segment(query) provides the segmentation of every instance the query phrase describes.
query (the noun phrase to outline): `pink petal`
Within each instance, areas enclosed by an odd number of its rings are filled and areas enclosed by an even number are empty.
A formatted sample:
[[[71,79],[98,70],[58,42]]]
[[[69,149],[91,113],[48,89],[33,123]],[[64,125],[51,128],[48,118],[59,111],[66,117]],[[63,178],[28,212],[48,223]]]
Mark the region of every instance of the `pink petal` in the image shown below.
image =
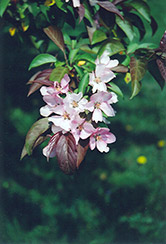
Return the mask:
[[[109,103],[104,102],[102,103],[101,103],[100,107],[103,112],[108,116],[115,116],[115,114],[114,109],[110,106],[112,105],[107,104]]]
[[[102,140],[97,140],[96,145],[97,143],[97,149],[101,152],[108,152],[109,151],[109,147],[107,147],[107,144],[101,139]]]
[[[46,105],[40,108],[40,114],[45,117],[47,117],[51,114],[53,113],[52,108],[50,106]]]
[[[92,120],[96,122],[96,124],[99,120],[100,121],[102,122],[103,118],[102,113],[100,109],[95,109],[92,116]]]
[[[91,136],[90,138],[89,145],[91,150],[94,150],[96,145],[96,142],[94,136]]]

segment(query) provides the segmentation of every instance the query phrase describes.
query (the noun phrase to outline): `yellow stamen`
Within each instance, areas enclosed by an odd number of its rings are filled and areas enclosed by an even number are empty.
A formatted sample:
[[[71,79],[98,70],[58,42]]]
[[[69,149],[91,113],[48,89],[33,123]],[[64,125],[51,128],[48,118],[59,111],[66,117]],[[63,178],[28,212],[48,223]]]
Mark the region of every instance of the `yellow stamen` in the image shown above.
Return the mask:
[[[73,101],[72,104],[73,108],[74,108],[78,107],[78,103],[75,101]]]
[[[65,111],[63,115],[64,119],[66,120],[66,119],[70,120],[70,118],[69,114]]]
[[[94,80],[97,84],[101,82],[101,81],[100,77],[96,77]]]
[[[95,102],[95,106],[98,110],[100,107],[101,103],[97,102],[96,104]]]

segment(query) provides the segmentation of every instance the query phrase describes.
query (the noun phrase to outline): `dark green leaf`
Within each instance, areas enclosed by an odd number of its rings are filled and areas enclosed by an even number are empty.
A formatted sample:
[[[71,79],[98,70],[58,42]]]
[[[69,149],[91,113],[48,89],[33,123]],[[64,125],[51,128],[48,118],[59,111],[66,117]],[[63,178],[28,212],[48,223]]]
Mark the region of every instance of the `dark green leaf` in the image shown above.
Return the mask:
[[[132,24],[133,25],[137,27],[139,31],[140,35],[140,39],[142,39],[144,36],[146,32],[144,24],[140,16],[137,15],[137,13],[132,13],[129,12],[125,13],[125,16],[129,19]]]
[[[37,67],[44,64],[49,63],[55,63],[57,59],[53,56],[49,54],[40,54],[34,58],[31,63],[29,67],[29,70],[35,67]]]
[[[154,35],[155,34],[158,28],[158,25],[155,19],[151,16],[151,21],[152,35]]]
[[[92,43],[92,45],[102,41],[106,39],[107,39],[107,37],[105,33],[106,32],[104,32],[100,30],[96,30],[93,34],[92,39],[91,45]]]
[[[10,1],[11,0],[1,0],[0,3],[0,16],[2,17],[4,12],[5,12],[6,9]]]
[[[153,77],[159,85],[161,88],[162,89],[164,88],[165,82],[159,70],[158,66],[156,62],[156,60],[153,60],[149,62],[148,65],[148,70]]]
[[[131,23],[127,20],[123,20],[118,16],[116,16],[116,22],[117,24],[123,31],[129,39],[131,42],[135,36],[135,34],[132,27]]]
[[[109,40],[103,43],[103,44],[100,49],[98,54],[99,54],[100,57],[104,51],[107,51],[109,54],[111,56],[125,50],[124,46],[123,45],[120,41],[115,39],[110,39],[112,40]]]
[[[141,84],[140,82],[144,76],[146,71],[146,67],[147,63],[146,60],[138,59],[137,59],[133,57],[131,57],[130,64],[131,81],[132,87],[132,94],[130,98],[131,99],[139,93],[141,88]]]
[[[50,76],[50,80],[52,81],[56,81],[60,82],[61,80],[64,76],[66,74],[69,72],[68,68],[60,66],[58,67],[57,67],[54,69],[53,70]]]
[[[118,95],[121,95],[119,96],[123,97],[123,93],[122,92],[118,86],[112,82],[110,82],[108,88],[114,92]]]
[[[76,71],[80,77],[81,79],[83,75],[84,74],[83,69],[76,65],[74,65],[74,67]]]
[[[83,77],[79,83],[78,90],[78,92],[82,92],[84,94],[89,83],[89,73],[86,73]]]
[[[151,21],[150,15],[150,11],[149,7],[145,1],[139,0],[134,0],[132,1],[128,4],[128,5],[133,7],[138,13],[139,11],[139,15],[140,13],[144,18],[145,19],[150,23]]]
[[[39,139],[42,135],[43,133],[47,131],[50,126],[49,123],[48,118],[43,118],[34,123],[28,132],[26,136],[25,143],[25,145],[22,152],[21,159],[26,155],[26,154],[31,155],[33,150],[35,146],[39,144]]]

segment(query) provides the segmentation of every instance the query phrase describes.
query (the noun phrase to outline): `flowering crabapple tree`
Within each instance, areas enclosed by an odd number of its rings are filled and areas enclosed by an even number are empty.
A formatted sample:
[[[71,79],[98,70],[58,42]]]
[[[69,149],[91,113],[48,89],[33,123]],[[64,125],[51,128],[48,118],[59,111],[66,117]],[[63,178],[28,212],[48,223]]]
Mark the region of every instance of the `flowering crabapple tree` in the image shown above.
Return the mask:
[[[41,118],[33,124],[27,134],[21,156],[21,160],[25,155],[31,155],[34,149],[43,142],[49,142],[43,149],[43,154],[47,159],[56,157],[62,171],[66,174],[71,174],[77,169],[84,158],[88,149],[92,150],[96,149],[103,153],[109,151],[109,146],[116,141],[116,137],[113,133],[110,126],[110,121],[116,114],[113,104],[118,102],[118,97],[123,95],[122,89],[117,84],[118,77],[124,76],[131,84],[131,94],[130,99],[136,96],[141,90],[141,82],[147,70],[153,76],[162,89],[164,87],[166,79],[166,65],[165,61],[166,49],[166,32],[161,39],[159,47],[150,42],[145,44],[144,39],[146,31],[151,31],[152,36],[157,30],[157,24],[150,12],[150,8],[145,0],[108,0],[104,1],[92,0],[56,0],[43,0],[39,1],[23,0],[2,0],[0,4],[0,15],[2,18],[4,27],[8,30],[11,36],[17,35],[21,41],[29,40],[39,53],[32,61],[29,67],[29,70],[45,65],[46,69],[42,69],[33,75],[28,82],[30,86],[28,97],[39,89],[45,105],[40,108]]]

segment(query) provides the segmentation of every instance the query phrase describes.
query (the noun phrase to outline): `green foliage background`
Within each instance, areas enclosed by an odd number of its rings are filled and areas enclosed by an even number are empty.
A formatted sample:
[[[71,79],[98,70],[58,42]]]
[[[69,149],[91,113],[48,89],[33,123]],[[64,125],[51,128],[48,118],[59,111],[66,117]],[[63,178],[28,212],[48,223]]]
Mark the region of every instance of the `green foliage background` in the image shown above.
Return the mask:
[[[82,244],[86,243],[93,244],[126,243],[166,243],[166,235],[166,146],[159,148],[156,143],[160,140],[166,140],[166,90],[161,91],[155,81],[147,74],[143,81],[143,88],[140,94],[131,101],[127,98],[130,96],[130,88],[125,86],[123,78],[118,79],[126,97],[116,104],[117,115],[112,122],[111,127],[117,138],[117,142],[111,146],[110,153],[106,154],[95,152],[88,153],[78,172],[73,176],[66,176],[60,171],[55,158],[48,163],[42,155],[41,147],[34,151],[33,157],[19,161],[20,155],[26,132],[39,116],[39,109],[43,103],[39,92],[28,98],[26,97],[28,89],[25,85],[30,76],[33,75],[33,71],[28,72],[28,67],[32,59],[37,53],[26,44],[22,44],[16,39],[12,38],[7,34],[0,33],[3,47],[1,51],[2,63],[3,92],[1,92],[3,107],[2,111],[3,125],[2,133],[3,143],[3,148],[1,172],[1,214],[0,233],[1,243],[33,243]],[[154,1],[149,1],[153,15],[156,17],[159,27],[153,42],[158,44],[166,28],[165,12],[166,8],[164,1]],[[137,158],[143,154],[147,159],[147,163],[143,165],[137,164]],[[145,36],[148,40],[149,33]]]

